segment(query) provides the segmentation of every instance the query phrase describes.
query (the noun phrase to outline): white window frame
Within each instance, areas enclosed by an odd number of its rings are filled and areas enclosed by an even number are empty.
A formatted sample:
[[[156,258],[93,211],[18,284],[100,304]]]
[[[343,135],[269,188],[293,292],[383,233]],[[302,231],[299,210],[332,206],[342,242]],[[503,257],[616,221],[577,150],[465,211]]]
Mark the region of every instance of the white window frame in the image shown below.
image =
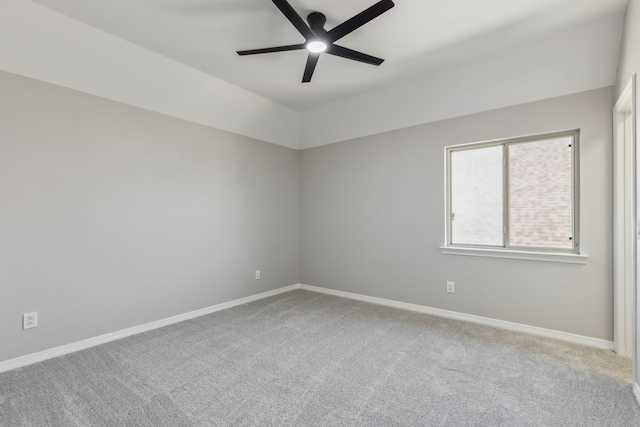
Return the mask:
[[[442,254],[509,258],[570,263],[585,264],[588,256],[580,253],[580,235],[579,230],[580,218],[579,181],[580,133],[579,129],[569,130],[518,137],[464,144],[445,147],[445,244],[440,247]],[[572,248],[524,247],[509,244],[508,155],[510,145],[564,137],[573,137],[572,151]],[[451,165],[451,152],[486,147],[503,146],[503,246],[451,244],[452,222]]]

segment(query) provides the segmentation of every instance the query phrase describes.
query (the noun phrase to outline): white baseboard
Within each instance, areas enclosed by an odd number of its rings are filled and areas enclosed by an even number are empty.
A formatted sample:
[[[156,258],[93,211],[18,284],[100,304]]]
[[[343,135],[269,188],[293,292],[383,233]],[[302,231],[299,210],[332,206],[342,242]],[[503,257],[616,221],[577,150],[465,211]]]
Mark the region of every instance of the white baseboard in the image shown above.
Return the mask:
[[[639,405],[640,405],[640,386],[639,384],[634,382],[633,388],[633,392],[636,399]]]
[[[162,327],[244,304],[293,290],[298,289],[299,285],[296,284],[223,303],[167,318],[107,334],[72,343],[35,353],[0,362],[0,373],[74,352],[133,335]]]
[[[391,307],[424,313],[447,318],[481,324],[504,329],[519,332],[550,338],[607,350],[614,351],[614,343],[610,341],[594,338],[548,329],[484,317],[425,306],[369,296],[319,287],[300,284],[300,289],[332,295]]]
[[[579,335],[478,316],[392,300],[301,284],[295,284],[197,310],[137,326],[80,341],[12,359],[0,362],[0,373],[74,352],[119,339],[226,309],[297,289],[301,289],[356,300],[448,318],[482,324],[518,332],[522,332],[584,345],[607,350],[614,350],[614,342]],[[634,393],[640,404],[640,387],[636,384],[634,388]]]

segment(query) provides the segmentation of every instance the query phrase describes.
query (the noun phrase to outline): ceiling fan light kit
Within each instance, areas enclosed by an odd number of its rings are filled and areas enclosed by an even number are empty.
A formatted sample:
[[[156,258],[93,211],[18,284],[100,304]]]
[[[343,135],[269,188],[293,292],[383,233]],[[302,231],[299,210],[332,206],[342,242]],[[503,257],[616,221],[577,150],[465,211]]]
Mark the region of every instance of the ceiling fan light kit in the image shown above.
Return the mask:
[[[320,53],[325,51],[327,47],[327,44],[320,40],[310,41],[306,46],[306,47],[309,52],[316,53]]]
[[[302,80],[303,83],[310,82],[321,53],[325,52],[332,55],[361,62],[372,65],[378,66],[385,60],[334,44],[334,42],[350,33],[394,7],[393,0],[382,0],[339,25],[328,31],[323,28],[326,21],[325,15],[319,12],[313,12],[308,15],[306,23],[286,0],[272,0],[274,3],[305,39],[305,43],[257,49],[237,51],[240,56],[307,49],[309,52]]]

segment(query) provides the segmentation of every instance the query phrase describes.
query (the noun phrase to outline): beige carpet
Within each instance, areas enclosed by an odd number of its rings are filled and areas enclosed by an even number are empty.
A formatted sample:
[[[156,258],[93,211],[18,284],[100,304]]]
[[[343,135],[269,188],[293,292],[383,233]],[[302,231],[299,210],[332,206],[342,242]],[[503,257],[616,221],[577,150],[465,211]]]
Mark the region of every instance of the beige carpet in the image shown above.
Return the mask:
[[[631,362],[610,352],[487,327],[297,290],[5,373],[0,374],[0,425],[8,426],[640,426],[640,410],[631,392]]]

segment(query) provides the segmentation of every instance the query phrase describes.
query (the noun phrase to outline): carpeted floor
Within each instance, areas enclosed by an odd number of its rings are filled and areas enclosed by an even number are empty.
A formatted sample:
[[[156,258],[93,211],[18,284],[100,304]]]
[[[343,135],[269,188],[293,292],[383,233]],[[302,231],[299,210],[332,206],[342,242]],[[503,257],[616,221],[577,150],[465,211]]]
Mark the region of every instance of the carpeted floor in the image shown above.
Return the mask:
[[[548,426],[640,426],[640,409],[631,393],[631,360],[605,351],[532,336],[304,291],[297,290],[0,374],[0,426]]]

